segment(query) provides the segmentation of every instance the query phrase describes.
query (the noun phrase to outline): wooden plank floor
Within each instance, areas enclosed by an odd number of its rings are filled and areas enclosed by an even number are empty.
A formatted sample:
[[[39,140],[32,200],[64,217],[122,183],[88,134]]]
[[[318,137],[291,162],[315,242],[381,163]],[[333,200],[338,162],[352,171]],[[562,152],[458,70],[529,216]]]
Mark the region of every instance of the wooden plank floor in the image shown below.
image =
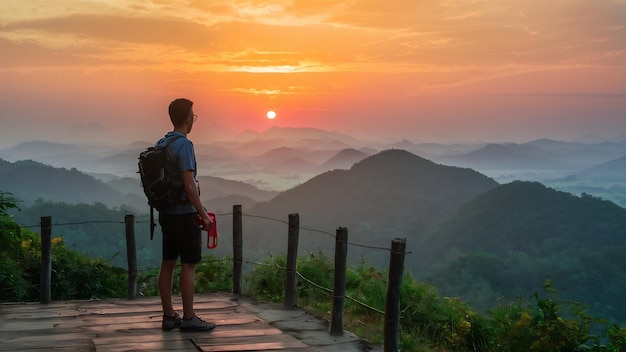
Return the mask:
[[[286,351],[311,352],[315,350],[292,336],[272,327],[254,314],[246,303],[241,303],[230,295],[224,294],[202,294],[195,297],[196,312],[201,317],[218,325],[212,332],[181,332],[177,329],[166,331],[161,331],[161,305],[158,297],[139,298],[135,300],[115,299],[84,301],[55,302],[45,305],[37,303],[22,303],[0,304],[0,351],[28,351],[32,352],[53,351],[96,351],[101,352],[138,351],[204,351],[208,352],[229,351]],[[175,307],[180,308],[180,302],[175,300]]]

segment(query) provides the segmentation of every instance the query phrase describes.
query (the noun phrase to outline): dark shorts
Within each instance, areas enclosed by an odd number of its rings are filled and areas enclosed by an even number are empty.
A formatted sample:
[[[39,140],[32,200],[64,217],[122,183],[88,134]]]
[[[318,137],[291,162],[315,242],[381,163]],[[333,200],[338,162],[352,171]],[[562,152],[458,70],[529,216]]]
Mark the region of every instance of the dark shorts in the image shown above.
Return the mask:
[[[170,215],[159,214],[159,223],[162,229],[163,238],[162,245],[162,260],[175,260],[181,257],[181,263],[195,264],[201,262],[201,251],[202,245],[201,230],[194,220],[195,213],[190,214]]]

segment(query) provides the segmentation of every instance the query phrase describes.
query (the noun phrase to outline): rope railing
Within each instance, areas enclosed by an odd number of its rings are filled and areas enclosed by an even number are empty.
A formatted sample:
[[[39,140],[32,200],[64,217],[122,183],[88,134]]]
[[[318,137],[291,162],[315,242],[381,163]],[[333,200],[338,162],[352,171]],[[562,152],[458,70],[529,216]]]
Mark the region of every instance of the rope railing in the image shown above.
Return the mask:
[[[91,220],[87,221],[58,223],[52,223],[53,227],[61,226],[82,225],[100,223],[125,224],[125,221],[107,220]],[[358,247],[389,251],[389,248],[353,242],[349,241],[348,244]],[[250,214],[241,214],[245,217],[257,218],[269,220],[281,223],[288,224],[288,221],[283,220],[270,217]],[[327,231],[304,226],[300,226],[300,229],[303,230],[325,234],[334,239],[335,235]],[[35,225],[18,225],[22,228],[40,228],[40,223]],[[134,223],[137,224],[149,223],[151,220],[135,220]],[[216,216],[223,216],[234,215],[231,211],[230,213],[217,213]],[[14,229],[9,227],[0,227],[0,229],[7,230]]]
[[[322,286],[305,277],[305,276],[298,271],[295,273],[303,280],[307,283],[319,289],[328,293],[333,294],[333,290]],[[348,295],[344,295],[344,297],[358,304],[363,307],[371,310],[378,313],[382,314],[386,313],[384,311],[371,306],[359,300]],[[288,268],[280,266],[276,263],[272,263],[275,265],[271,265],[266,263],[261,263],[249,261],[245,261],[246,263],[255,265],[259,266],[272,267],[283,270],[285,270]]]
[[[311,286],[324,292],[333,294],[333,308],[330,333],[334,335],[339,335],[343,333],[342,326],[343,302],[344,298],[374,312],[385,315],[385,324],[391,324],[390,331],[397,330],[399,315],[399,292],[402,275],[404,257],[405,253],[405,239],[394,239],[391,249],[373,245],[352,242],[347,240],[347,228],[338,228],[337,236],[327,231],[305,226],[300,226],[298,214],[290,214],[289,221],[253,214],[244,214],[241,210],[241,206],[233,206],[233,212],[216,214],[218,216],[233,215],[233,242],[234,254],[233,258],[204,260],[205,263],[216,262],[233,262],[233,293],[241,295],[241,263],[245,263],[260,266],[273,266],[287,273],[285,288],[285,303],[286,307],[295,306],[295,281],[296,277]],[[395,264],[394,274],[390,265],[390,276],[387,285],[387,302],[384,310],[369,305],[355,298],[345,294],[346,279],[345,274],[345,259],[347,252],[347,245],[376,250],[384,250],[391,253],[392,265],[396,256],[401,264]],[[244,216],[250,218],[257,218],[289,225],[287,260],[287,266],[265,264],[245,259],[242,254],[242,228],[241,223]],[[299,230],[321,233],[335,240],[335,285],[334,289],[327,288],[308,278],[296,269],[297,247]],[[42,282],[40,286],[42,293],[42,303],[48,303],[50,299],[50,274],[45,275],[44,270],[50,271],[50,238],[53,227],[66,226],[77,226],[91,224],[126,224],[127,252],[129,279],[129,300],[137,297],[137,276],[136,253],[134,233],[134,225],[151,222],[148,220],[135,220],[134,215],[127,215],[125,221],[105,220],[75,221],[59,223],[50,223],[50,217],[43,217],[40,225],[20,225],[20,228],[29,228],[40,227],[42,232]],[[141,270],[142,272],[159,269],[155,267]],[[398,340],[396,336],[389,338],[393,341]],[[43,290],[49,290],[46,295]],[[47,251],[47,258],[43,257]],[[46,236],[48,241],[43,241]],[[296,219],[294,224],[292,218]]]
[[[106,220],[91,220],[87,221],[55,223],[51,223],[53,227],[64,226],[70,226],[102,223],[119,224],[124,224],[124,221]],[[285,224],[289,224],[289,222],[284,220],[270,217],[251,214],[241,213],[245,217],[256,218],[268,220]],[[348,241],[349,245],[365,248],[389,251],[391,249],[383,247],[363,244]],[[335,239],[335,235],[327,231],[304,226],[298,227],[302,230],[325,234],[334,239]],[[330,289],[324,288],[303,276],[302,274],[296,271],[296,273],[299,277],[313,286],[326,291],[331,291]],[[232,260],[232,258],[220,259],[202,260],[206,263],[213,262],[227,262]],[[146,272],[159,269],[160,265],[159,266],[138,270],[138,272]],[[32,228],[41,227],[41,223],[36,225],[18,225],[22,228]],[[149,223],[149,220],[135,220],[133,224],[138,224]],[[361,305],[367,307],[367,305],[348,296],[345,297]],[[227,213],[217,213],[216,216],[224,216],[233,215],[232,211]],[[251,264],[262,265],[259,263],[245,260],[245,262]],[[377,308],[370,308],[373,310],[380,313],[385,313]],[[2,227],[1,229],[14,229]]]

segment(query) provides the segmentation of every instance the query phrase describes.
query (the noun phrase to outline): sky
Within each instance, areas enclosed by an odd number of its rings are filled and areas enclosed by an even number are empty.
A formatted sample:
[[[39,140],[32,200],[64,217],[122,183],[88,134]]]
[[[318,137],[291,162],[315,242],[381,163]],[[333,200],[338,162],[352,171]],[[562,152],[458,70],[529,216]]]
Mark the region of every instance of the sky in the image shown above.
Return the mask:
[[[345,133],[357,137],[391,141],[436,142],[467,141],[522,142],[540,138],[571,140],[587,134],[611,138],[626,135],[626,0],[266,0],[172,0],[0,0],[0,146],[35,139],[68,140],[109,140],[119,143],[156,139],[172,128],[167,115],[168,103],[179,96],[193,100],[198,120],[189,138],[201,143],[227,139],[247,129],[263,131],[273,127],[309,127]],[[265,114],[272,109],[278,116],[270,121]]]

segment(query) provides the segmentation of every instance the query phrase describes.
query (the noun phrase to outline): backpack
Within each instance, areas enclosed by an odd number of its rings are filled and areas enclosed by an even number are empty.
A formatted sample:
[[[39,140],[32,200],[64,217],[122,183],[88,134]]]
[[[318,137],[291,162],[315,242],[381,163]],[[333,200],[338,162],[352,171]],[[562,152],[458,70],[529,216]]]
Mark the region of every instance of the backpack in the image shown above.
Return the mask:
[[[140,153],[138,165],[142,188],[150,206],[151,230],[151,240],[153,237],[155,224],[154,221],[154,209],[159,211],[180,203],[184,200],[182,184],[179,180],[177,183],[168,171],[166,166],[167,160],[167,147],[169,143],[162,146],[153,146]]]

